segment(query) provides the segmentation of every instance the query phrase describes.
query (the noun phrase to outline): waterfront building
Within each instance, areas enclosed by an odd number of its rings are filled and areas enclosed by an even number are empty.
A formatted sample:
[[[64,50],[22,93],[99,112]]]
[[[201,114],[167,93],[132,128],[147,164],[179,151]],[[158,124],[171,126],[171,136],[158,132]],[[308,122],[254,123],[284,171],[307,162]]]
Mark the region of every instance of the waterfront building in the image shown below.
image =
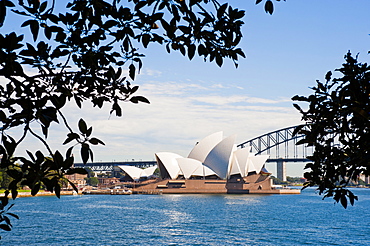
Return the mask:
[[[86,186],[86,182],[87,174],[79,174],[75,173],[75,174],[66,175],[65,177],[71,182],[78,188],[82,188],[82,187]],[[72,187],[68,182],[67,185],[66,189],[72,189]]]
[[[156,159],[160,174],[160,179],[152,182],[139,185],[135,188],[135,192],[168,193],[295,193],[299,193],[299,189],[289,192],[274,189],[270,177],[271,173],[266,170],[265,163],[269,156],[267,155],[256,155],[251,152],[251,148],[247,148],[237,149],[235,144],[236,134],[223,139],[223,132],[217,132],[208,136],[196,144],[187,157],[183,157],[177,154],[168,152],[160,152],[155,154]]]
[[[234,143],[236,136],[234,135],[223,139],[222,132],[217,132],[205,138],[201,141],[197,143],[190,153],[187,158],[181,156],[173,153],[166,152],[156,153],[155,155],[162,179],[170,178],[171,179],[201,179],[228,179],[234,176],[245,177],[249,174],[260,174],[269,155],[259,155],[257,156],[252,153],[250,148],[237,149]],[[263,172],[268,174],[268,170],[264,169]]]
[[[119,183],[120,183],[120,182],[119,178],[113,177],[99,177],[98,175],[99,185],[97,186],[102,187],[106,187],[113,186]]]

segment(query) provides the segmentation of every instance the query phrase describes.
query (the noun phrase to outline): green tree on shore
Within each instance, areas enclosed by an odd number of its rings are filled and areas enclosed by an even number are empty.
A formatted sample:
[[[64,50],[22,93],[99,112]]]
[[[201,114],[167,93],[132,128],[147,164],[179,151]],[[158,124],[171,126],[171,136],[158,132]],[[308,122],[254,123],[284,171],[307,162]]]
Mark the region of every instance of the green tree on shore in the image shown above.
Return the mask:
[[[93,186],[97,186],[99,183],[99,181],[97,177],[87,177],[89,178],[85,178],[87,184]]]
[[[0,188],[2,189],[6,189],[8,188],[10,183],[12,180],[11,178],[7,173],[5,169],[0,169]]]

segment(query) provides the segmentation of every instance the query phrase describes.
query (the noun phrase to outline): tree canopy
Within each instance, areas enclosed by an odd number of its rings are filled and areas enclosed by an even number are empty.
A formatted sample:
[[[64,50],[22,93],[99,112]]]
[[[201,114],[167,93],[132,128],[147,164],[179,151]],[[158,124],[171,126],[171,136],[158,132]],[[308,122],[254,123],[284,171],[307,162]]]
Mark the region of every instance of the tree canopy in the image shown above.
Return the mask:
[[[5,212],[10,193],[13,199],[17,197],[17,188],[24,185],[29,186],[34,196],[42,186],[59,196],[64,175],[76,173],[86,173],[85,169],[73,168],[75,147],[78,146],[82,162],[93,161],[92,145],[105,145],[103,141],[92,136],[92,128],[82,118],[77,122],[78,130],[74,129],[62,111],[68,103],[75,103],[80,109],[84,102],[90,102],[94,107],[101,108],[105,105],[110,105],[112,114],[122,116],[121,102],[142,103],[149,103],[149,99],[137,94],[139,86],[131,84],[143,65],[142,59],[145,55],[141,51],[154,43],[164,46],[167,52],[177,51],[191,60],[195,56],[203,57],[205,61],[214,62],[221,67],[225,59],[229,59],[237,66],[238,59],[245,56],[239,45],[242,37],[241,29],[243,22],[244,11],[234,8],[227,3],[220,4],[217,0],[179,0],[173,1],[151,0],[147,1],[131,0],[72,0],[64,2],[52,0],[28,0],[24,1],[0,0],[0,30],[7,26],[20,24],[23,33],[0,31],[0,105],[1,139],[0,149],[1,159],[0,168],[6,172],[12,180],[1,200],[1,209]],[[50,127],[53,123],[64,125],[66,130],[66,138],[60,140],[60,144],[71,145],[64,154],[52,149],[48,143]],[[19,156],[16,151],[28,135],[40,141],[45,149]],[[3,213],[0,217],[0,229],[11,230],[10,218]],[[266,0],[265,10],[272,14],[273,8],[271,0]],[[16,128],[23,134],[18,138],[13,134]],[[124,77],[124,68],[128,68],[128,77]]]
[[[324,197],[333,197],[336,202],[340,202],[345,209],[349,201],[352,206],[357,198],[351,191],[346,188],[351,181],[357,182],[361,176],[370,176],[370,123],[369,119],[370,113],[370,66],[365,63],[358,62],[358,58],[353,56],[348,52],[345,57],[345,62],[342,67],[336,70],[343,76],[336,78],[332,78],[333,74],[329,71],[326,75],[324,84],[318,80],[316,86],[312,88],[313,92],[310,96],[294,96],[292,100],[308,103],[308,109],[304,110],[297,104],[294,105],[302,115],[302,119],[306,123],[297,128],[297,132],[305,135],[304,139],[297,144],[306,144],[314,147],[314,151],[313,155],[308,157],[312,162],[307,164],[305,168],[308,169],[304,176],[307,180],[306,187],[313,186],[318,186],[319,193],[324,195]]]

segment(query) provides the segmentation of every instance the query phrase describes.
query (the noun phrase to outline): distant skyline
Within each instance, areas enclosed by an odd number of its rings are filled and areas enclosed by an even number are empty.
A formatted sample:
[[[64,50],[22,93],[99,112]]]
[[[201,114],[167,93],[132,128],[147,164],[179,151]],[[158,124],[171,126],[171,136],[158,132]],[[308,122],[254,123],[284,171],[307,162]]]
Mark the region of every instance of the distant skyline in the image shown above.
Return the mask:
[[[235,69],[231,61],[225,60],[222,69],[214,63],[206,63],[200,58],[196,57],[191,61],[177,53],[166,54],[165,48],[154,44],[143,50],[139,50],[147,56],[143,60],[144,66],[134,83],[141,86],[137,94],[148,98],[152,104],[123,104],[123,117],[109,116],[109,107],[102,110],[84,104],[82,112],[72,105],[64,112],[67,116],[72,127],[77,130],[77,122],[82,116],[88,124],[93,126],[93,135],[104,141],[106,146],[93,146],[94,161],[154,160],[154,152],[168,151],[187,156],[187,152],[197,141],[216,131],[224,131],[224,137],[237,133],[236,143],[240,143],[268,132],[295,125],[300,124],[301,115],[292,106],[291,97],[295,95],[309,95],[316,80],[323,80],[327,71],[339,68],[344,61],[343,57],[349,49],[353,54],[359,54],[359,61],[368,63],[369,57],[367,53],[370,48],[368,11],[370,10],[370,1],[366,0],[353,1],[345,0],[316,0],[306,1],[302,0],[290,1],[274,2],[275,10],[273,15],[266,14],[262,4],[255,5],[255,1],[230,1],[232,6],[246,10],[241,47],[248,58],[239,61],[239,68]],[[66,132],[53,126],[51,144],[54,149],[60,148]],[[304,165],[290,164],[287,170],[287,176],[302,176]],[[27,140],[25,147],[35,150],[41,146],[35,144],[35,140]],[[75,150],[76,161],[80,163],[79,152]],[[266,167],[276,174],[271,163]],[[18,154],[24,154],[24,149]]]

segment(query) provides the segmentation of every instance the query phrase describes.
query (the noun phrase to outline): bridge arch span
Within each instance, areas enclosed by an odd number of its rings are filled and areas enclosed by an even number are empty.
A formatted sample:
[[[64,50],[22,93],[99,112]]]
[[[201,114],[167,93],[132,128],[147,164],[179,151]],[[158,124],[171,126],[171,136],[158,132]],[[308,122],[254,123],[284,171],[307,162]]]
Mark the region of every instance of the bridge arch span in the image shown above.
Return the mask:
[[[297,146],[296,143],[305,136],[303,134],[299,134],[293,135],[294,130],[299,126],[292,126],[285,128],[267,133],[237,145],[238,148],[243,148],[251,146],[253,151],[257,154],[265,154],[270,155],[269,162],[275,161],[281,159],[292,162],[298,162],[307,161],[307,156],[312,154],[312,147],[309,147],[302,145]]]

